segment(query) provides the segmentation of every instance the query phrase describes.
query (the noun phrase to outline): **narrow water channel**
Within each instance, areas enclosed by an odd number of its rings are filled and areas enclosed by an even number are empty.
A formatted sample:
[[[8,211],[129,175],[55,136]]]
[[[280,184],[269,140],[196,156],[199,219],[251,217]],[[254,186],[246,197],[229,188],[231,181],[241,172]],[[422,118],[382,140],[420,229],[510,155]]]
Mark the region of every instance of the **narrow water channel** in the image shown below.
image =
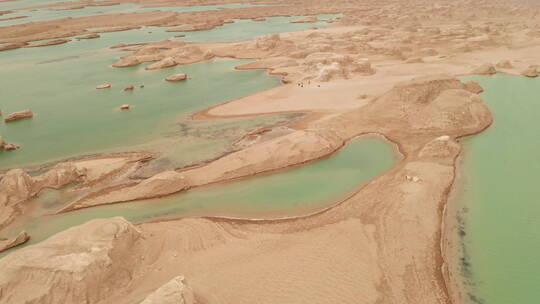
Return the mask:
[[[5,233],[15,234],[25,229],[32,237],[27,245],[39,242],[54,234],[73,226],[81,224],[91,219],[120,216],[134,222],[191,216],[222,216],[246,218],[273,218],[307,214],[326,208],[351,194],[363,183],[390,168],[397,158],[393,145],[378,137],[372,136],[365,136],[354,140],[330,157],[283,171],[241,180],[196,188],[183,193],[162,198],[91,208],[53,216],[45,215],[56,210],[64,203],[74,198],[56,191],[50,191],[27,204],[36,206],[31,214]]]

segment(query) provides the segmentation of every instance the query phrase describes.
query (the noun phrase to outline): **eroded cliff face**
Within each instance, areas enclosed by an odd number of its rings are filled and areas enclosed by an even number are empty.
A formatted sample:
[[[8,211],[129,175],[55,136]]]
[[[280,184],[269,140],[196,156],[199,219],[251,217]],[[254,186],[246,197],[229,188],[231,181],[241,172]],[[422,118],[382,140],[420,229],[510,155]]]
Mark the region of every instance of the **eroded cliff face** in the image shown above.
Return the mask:
[[[133,171],[137,169],[141,162],[153,156],[149,153],[128,153],[122,156],[114,157],[89,158],[73,161],[62,162],[55,165],[44,173],[36,176],[31,176],[21,169],[13,169],[8,171],[2,176],[0,176],[0,230],[8,225],[19,215],[24,207],[24,202],[37,196],[44,189],[59,189],[71,184],[77,184],[76,189],[90,188],[88,187],[98,188],[125,181]]]
[[[117,289],[121,288],[131,281],[134,266],[137,262],[136,257],[130,254],[130,250],[140,237],[140,233],[133,225],[122,218],[94,220],[80,226],[71,228],[50,238],[42,243],[24,248],[1,259],[0,264],[0,303],[96,303],[106,298]]]
[[[195,299],[191,288],[187,285],[183,276],[177,276],[170,281],[165,284],[149,295],[141,304],[196,304]]]

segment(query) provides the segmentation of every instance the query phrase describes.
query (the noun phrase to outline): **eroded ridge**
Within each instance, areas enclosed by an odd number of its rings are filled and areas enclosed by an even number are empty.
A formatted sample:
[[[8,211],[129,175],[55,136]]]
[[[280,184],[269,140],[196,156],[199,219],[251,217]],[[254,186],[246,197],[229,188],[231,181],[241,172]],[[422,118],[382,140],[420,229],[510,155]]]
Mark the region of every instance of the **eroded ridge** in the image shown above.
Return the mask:
[[[0,263],[14,270],[1,273],[5,286],[22,301],[36,301],[36,295],[25,292],[30,283],[50,292],[38,299],[48,303],[58,294],[75,302],[86,293],[94,293],[88,303],[132,303],[141,301],[179,276],[184,276],[190,289],[175,284],[176,292],[193,293],[193,301],[203,303],[295,303],[307,301],[321,303],[451,303],[441,273],[442,259],[439,245],[442,209],[454,178],[455,160],[460,150],[456,138],[481,131],[491,123],[490,113],[477,95],[466,90],[466,85],[454,78],[445,76],[420,79],[400,84],[369,106],[313,125],[341,131],[331,136],[343,140],[364,132],[375,132],[383,134],[398,144],[405,158],[391,170],[369,182],[357,193],[336,207],[312,216],[276,221],[257,221],[210,218],[196,218],[154,223],[143,223],[135,227],[121,219],[99,220],[102,227],[124,227],[106,235],[88,227],[96,226],[97,220],[69,230],[41,243],[13,252]],[[108,281],[119,264],[122,268],[121,274],[128,274],[115,289],[91,280],[74,280],[75,276],[89,272]],[[119,254],[109,255],[109,259],[124,254],[137,263],[111,260],[109,267],[96,269],[92,266],[102,260],[101,249],[94,256],[92,241]],[[62,275],[69,283],[69,289],[53,288],[57,281],[44,278],[59,275],[56,265],[48,266],[49,255],[61,257],[64,261]],[[254,174],[256,167],[244,166],[227,174]],[[265,164],[260,152],[256,158],[244,159],[245,163]],[[192,170],[201,172],[219,167],[217,162]],[[88,237],[76,238],[83,231]],[[47,255],[33,253],[48,250]],[[87,263],[77,263],[84,256]],[[71,244],[84,241],[84,246]],[[298,146],[293,150],[303,150],[304,146]],[[5,295],[0,302],[8,303]]]

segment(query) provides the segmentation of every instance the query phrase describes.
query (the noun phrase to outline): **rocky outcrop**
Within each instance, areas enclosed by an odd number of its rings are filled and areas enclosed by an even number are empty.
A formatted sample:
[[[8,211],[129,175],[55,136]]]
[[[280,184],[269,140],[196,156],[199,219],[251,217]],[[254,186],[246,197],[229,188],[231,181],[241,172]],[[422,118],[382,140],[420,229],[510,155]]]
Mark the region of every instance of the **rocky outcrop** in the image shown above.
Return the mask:
[[[6,122],[9,122],[22,119],[28,118],[32,118],[34,114],[33,113],[30,109],[26,109],[26,110],[15,112],[8,115],[4,118],[5,123]]]
[[[19,48],[23,47],[27,45],[27,43],[7,43],[3,44],[0,44],[0,51],[10,50]]]
[[[93,39],[101,37],[100,36],[100,35],[95,33],[91,33],[93,34],[90,34],[82,36],[77,37],[76,39],[79,40]]]
[[[494,64],[486,63],[474,69],[471,73],[471,74],[486,75],[491,75],[497,73],[497,69],[492,65]]]
[[[152,157],[150,153],[132,153],[115,157],[82,159],[75,161],[71,161],[60,163],[51,168],[46,172],[37,176],[30,176],[21,169],[12,169],[2,176],[0,176],[0,229],[8,224],[20,213],[21,203],[38,195],[40,191],[46,188],[59,189],[71,183],[78,183],[77,188],[85,188],[91,186],[95,186],[101,183],[106,183],[108,186],[117,180],[122,180],[138,168],[140,162],[148,159]]]
[[[131,223],[122,218],[117,218],[92,220],[80,226],[71,228],[52,237],[38,244],[21,249],[10,254],[0,260],[0,303],[96,303],[106,298],[113,291],[124,286],[131,280],[133,270],[136,264],[136,256],[129,254],[141,234]]]
[[[167,68],[170,67],[178,65],[172,57],[167,57],[155,63],[150,65],[145,68],[147,70],[151,70]]]
[[[42,189],[49,188],[58,189],[66,185],[79,180],[83,173],[73,163],[68,162],[61,163],[45,173],[35,177],[31,177],[21,169],[13,169],[8,171],[0,180],[0,215],[0,228],[11,222],[18,213],[19,204],[37,195]]]
[[[132,56],[127,56],[123,57],[118,61],[111,66],[119,68],[123,67],[127,67],[137,65],[141,63],[136,57]]]
[[[538,67],[536,66],[530,66],[530,67],[526,69],[526,70],[522,72],[522,75],[528,77],[533,78],[538,77]]]
[[[16,237],[9,239],[0,239],[0,253],[7,250],[25,243],[30,239],[30,236],[24,231],[20,232]]]
[[[178,81],[182,81],[187,79],[187,74],[186,74],[180,73],[182,74],[176,74],[169,76],[164,80],[172,82]]]
[[[183,25],[179,27],[175,27],[167,29],[166,32],[187,32],[192,31],[209,30],[221,25],[223,25],[224,22],[220,20],[208,20],[205,22],[203,22],[188,24]]]
[[[297,19],[289,22],[294,23],[313,23],[319,21],[317,17],[315,16],[308,16],[308,17]]]
[[[256,39],[255,44],[255,48],[260,49],[258,50],[269,51],[275,49],[278,45],[282,43],[282,42],[281,38],[279,34],[270,34],[272,35],[263,36],[259,38]]]
[[[496,65],[497,68],[505,69],[509,69],[513,68],[513,66],[509,60],[500,60]]]
[[[467,90],[473,93],[478,94],[482,93],[484,90],[476,81],[472,80],[465,83],[465,85]]]
[[[372,68],[369,60],[365,58],[357,58],[347,55],[341,55],[322,52],[317,52],[309,55],[305,58],[303,63],[312,74],[314,79],[321,82],[327,82],[336,78],[342,78],[346,79],[350,78],[353,74],[370,75],[374,74],[376,71]]]
[[[183,174],[173,171],[166,171],[155,175],[138,183],[125,186],[109,188],[96,193],[92,193],[75,201],[58,211],[58,213],[66,212],[78,209],[95,206],[142,199],[158,197],[175,193],[189,188],[190,184]]]
[[[139,304],[194,304],[195,300],[193,292],[189,286],[187,285],[183,276],[177,276],[151,294],[142,302]]]
[[[4,150],[8,151],[15,150],[19,148],[20,148],[20,146],[12,143],[5,143],[3,147]]]
[[[33,44],[25,46],[26,47],[38,47],[55,45],[62,44],[69,42],[71,40],[65,39],[54,39],[56,40],[51,40],[43,42],[40,42]]]
[[[35,185],[38,189],[35,190],[39,191],[45,188],[59,189],[69,184],[77,181],[85,175],[87,170],[78,166],[73,162],[64,162],[56,165],[45,173],[39,175],[32,178]]]
[[[111,88],[111,84],[109,83],[104,83],[102,84],[101,84],[97,86],[96,85],[96,89],[102,89]]]
[[[0,206],[12,206],[33,196],[36,192],[36,184],[32,178],[21,169],[12,169],[5,174],[0,181]]]
[[[21,146],[11,143],[5,142],[1,136],[0,137],[0,150],[4,150],[8,151],[17,149]]]

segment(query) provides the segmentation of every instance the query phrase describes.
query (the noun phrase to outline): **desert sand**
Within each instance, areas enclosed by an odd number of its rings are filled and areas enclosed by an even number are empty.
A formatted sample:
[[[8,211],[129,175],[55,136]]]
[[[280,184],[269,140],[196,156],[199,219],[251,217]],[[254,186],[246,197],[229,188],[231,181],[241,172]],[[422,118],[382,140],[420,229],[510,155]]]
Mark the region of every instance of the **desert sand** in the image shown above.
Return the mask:
[[[283,85],[195,113],[194,119],[259,115],[269,113],[305,112],[311,114],[287,127],[269,131],[255,140],[242,140],[242,149],[200,166],[161,172],[145,179],[136,174],[153,155],[144,152],[97,156],[65,161],[48,167],[44,174],[30,177],[22,168],[8,171],[0,178],[0,229],[24,214],[26,200],[38,196],[43,188],[59,188],[75,182],[86,191],[60,209],[59,213],[97,206],[163,196],[205,185],[239,179],[296,166],[327,157],[357,136],[377,133],[396,145],[402,157],[392,168],[362,186],[348,199],[314,214],[284,219],[266,220],[219,218],[189,218],[133,224],[121,218],[97,219],[58,234],[41,243],[13,251],[0,260],[0,303],[213,303],[461,303],[448,276],[444,248],[443,211],[456,176],[456,160],[462,150],[458,139],[479,133],[491,125],[491,114],[478,94],[484,90],[475,82],[464,83],[455,77],[472,73],[491,75],[498,72],[534,77],[540,57],[537,5],[473,0],[455,2],[411,1],[366,3],[318,0],[271,6],[184,13],[158,11],[83,17],[0,27],[1,48],[8,49],[31,45],[32,41],[63,38],[148,25],[170,26],[173,31],[211,29],[235,18],[256,19],[286,15],[345,14],[328,28],[270,35],[247,41],[220,43],[195,43],[170,40],[115,47],[129,53],[112,65],[116,68],[148,63],[147,71],[220,58],[254,59],[237,69],[264,69],[283,78]],[[170,1],[138,1],[142,4],[156,7],[171,5]],[[216,4],[230,1],[189,1],[185,4]],[[295,21],[312,22],[312,17]]]

